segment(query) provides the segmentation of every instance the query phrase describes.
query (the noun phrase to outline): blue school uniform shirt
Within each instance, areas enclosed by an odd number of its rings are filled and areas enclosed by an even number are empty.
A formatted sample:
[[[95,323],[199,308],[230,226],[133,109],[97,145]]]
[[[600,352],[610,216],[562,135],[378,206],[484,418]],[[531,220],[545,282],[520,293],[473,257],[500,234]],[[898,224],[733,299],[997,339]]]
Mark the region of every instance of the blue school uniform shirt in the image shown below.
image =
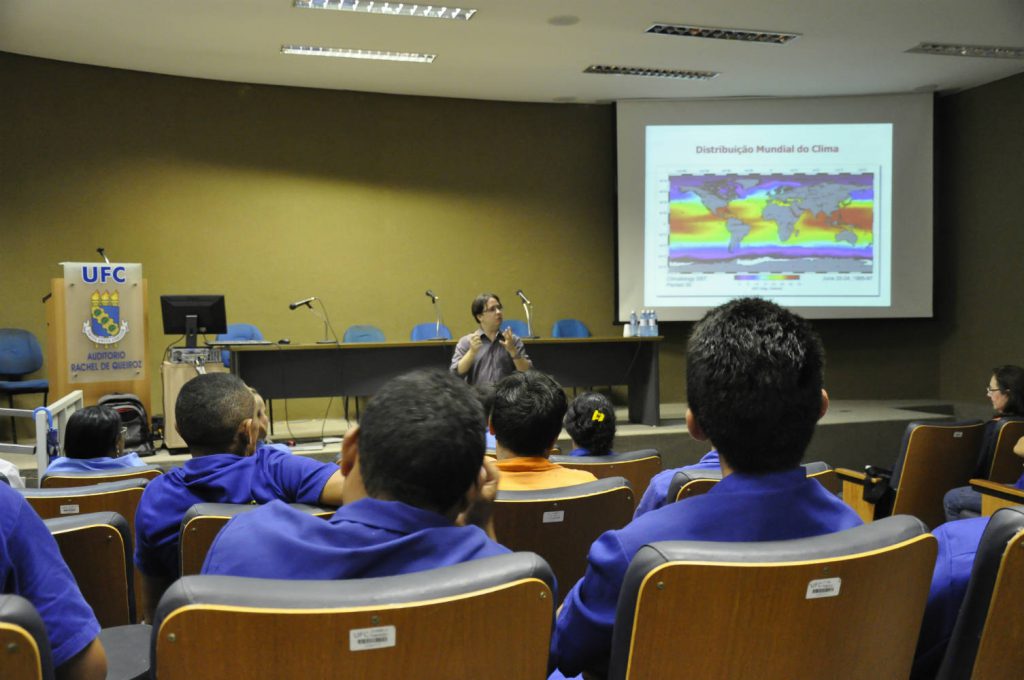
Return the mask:
[[[739,542],[785,540],[826,534],[859,526],[863,523],[854,511],[812,479],[808,479],[802,467],[759,476],[733,472],[705,494],[667,505],[634,520],[623,529],[606,532],[591,546],[586,574],[567,595],[555,627],[551,651],[559,669],[568,676],[590,669],[605,669],[608,663],[616,605],[627,567],[638,550],[649,542],[675,540],[724,541]]]
[[[179,576],[179,529],[184,515],[192,505],[204,502],[233,503],[265,503],[278,499],[288,502],[316,504],[327,481],[339,469],[336,465],[294,455],[286,447],[270,445],[259,447],[253,455],[245,457],[231,454],[214,454],[194,458],[149,482],[140,501],[136,514],[136,540],[135,563],[144,574],[173,579]]]
[[[55,458],[49,465],[44,474],[48,475],[65,472],[106,471],[128,469],[135,467],[142,467],[147,464],[135,452],[130,452],[118,457],[100,457],[84,459],[79,459],[62,456]]]
[[[0,484],[0,589],[3,593],[19,595],[29,600],[40,614],[50,643],[54,666],[60,666],[82,651],[100,633],[100,627],[90,607],[85,601],[51,534],[43,522],[23,497],[6,485]]]
[[[971,573],[978,545],[990,518],[985,516],[947,522],[932,531],[938,543],[937,557],[914,661],[914,677],[931,677],[938,670],[953,630]]]
[[[440,514],[400,502],[365,498],[340,508],[327,520],[307,514],[276,501],[233,518],[217,536],[208,553],[201,573],[283,579],[345,579],[398,575],[458,564],[471,560],[508,553],[508,549],[490,539],[484,531],[475,526],[456,526]]]
[[[596,455],[591,453],[591,451],[585,448],[580,447],[574,449],[566,455],[576,457],[583,456],[589,456]],[[599,455],[616,455],[614,451],[609,450],[606,454],[596,454]]]
[[[635,511],[634,519],[651,511],[662,507],[668,503],[667,495],[669,487],[673,478],[677,472],[689,470],[721,470],[717,449],[706,453],[696,464],[661,471],[651,478],[650,482]]]

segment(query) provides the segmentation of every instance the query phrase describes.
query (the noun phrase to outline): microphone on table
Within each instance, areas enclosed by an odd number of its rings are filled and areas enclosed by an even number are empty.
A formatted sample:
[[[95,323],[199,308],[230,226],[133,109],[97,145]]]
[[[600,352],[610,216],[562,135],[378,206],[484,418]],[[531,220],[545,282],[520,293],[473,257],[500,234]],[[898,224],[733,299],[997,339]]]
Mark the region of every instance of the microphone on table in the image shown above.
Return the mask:
[[[432,302],[432,303],[436,303],[439,298],[438,296],[434,294],[432,290],[428,289],[427,291],[426,289],[425,295],[431,298]]]
[[[516,294],[526,306],[532,304],[528,298],[525,295],[522,289],[516,290]]]
[[[296,301],[289,304],[289,309],[294,310],[302,306],[309,306],[311,309],[311,303],[319,298],[315,296],[314,296]]]

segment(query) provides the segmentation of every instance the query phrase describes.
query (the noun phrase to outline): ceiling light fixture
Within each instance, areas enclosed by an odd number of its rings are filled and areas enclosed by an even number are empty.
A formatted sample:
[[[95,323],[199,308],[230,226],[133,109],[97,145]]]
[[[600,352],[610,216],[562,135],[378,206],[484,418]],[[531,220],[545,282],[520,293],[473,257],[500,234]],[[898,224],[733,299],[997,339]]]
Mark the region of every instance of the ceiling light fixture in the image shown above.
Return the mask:
[[[933,55],[984,58],[1024,59],[1024,47],[1011,47],[925,43],[920,44],[907,50],[906,53],[919,53]]]
[[[395,2],[382,2],[371,0],[294,0],[294,7],[306,9],[323,9],[396,16],[408,16],[458,20],[470,20],[478,10],[453,7]]]
[[[582,72],[592,74],[638,76],[669,78],[691,80],[710,80],[721,74],[717,72],[686,70],[678,70],[654,68],[599,65],[590,65]]]
[[[395,52],[357,49],[291,45],[282,45],[281,52],[285,54],[356,59],[423,63],[432,63],[437,55],[406,52]]]
[[[684,37],[692,37],[772,44],[786,44],[800,36],[800,34],[746,29],[719,28],[656,23],[650,26],[645,32],[654,34]]]

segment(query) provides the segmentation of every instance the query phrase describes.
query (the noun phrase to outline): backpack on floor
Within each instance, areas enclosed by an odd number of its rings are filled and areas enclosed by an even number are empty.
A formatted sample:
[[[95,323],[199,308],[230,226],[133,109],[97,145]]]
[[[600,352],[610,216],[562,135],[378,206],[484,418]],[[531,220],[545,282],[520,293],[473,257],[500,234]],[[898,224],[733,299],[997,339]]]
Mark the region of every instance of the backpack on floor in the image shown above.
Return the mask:
[[[98,405],[105,405],[117,411],[123,425],[127,430],[125,441],[125,451],[134,451],[143,456],[153,454],[154,450],[150,428],[150,420],[143,404],[137,395],[129,393],[113,393],[101,397],[98,401]]]

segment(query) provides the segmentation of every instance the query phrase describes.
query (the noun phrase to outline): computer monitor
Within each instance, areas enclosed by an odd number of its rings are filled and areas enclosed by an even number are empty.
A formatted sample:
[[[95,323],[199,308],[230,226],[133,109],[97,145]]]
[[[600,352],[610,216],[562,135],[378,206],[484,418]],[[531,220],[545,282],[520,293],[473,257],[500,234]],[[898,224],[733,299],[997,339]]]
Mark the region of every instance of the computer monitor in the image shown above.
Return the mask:
[[[196,348],[196,334],[222,334],[227,332],[227,324],[224,299],[224,295],[164,295],[160,298],[164,332],[167,335],[184,334],[187,348]]]

